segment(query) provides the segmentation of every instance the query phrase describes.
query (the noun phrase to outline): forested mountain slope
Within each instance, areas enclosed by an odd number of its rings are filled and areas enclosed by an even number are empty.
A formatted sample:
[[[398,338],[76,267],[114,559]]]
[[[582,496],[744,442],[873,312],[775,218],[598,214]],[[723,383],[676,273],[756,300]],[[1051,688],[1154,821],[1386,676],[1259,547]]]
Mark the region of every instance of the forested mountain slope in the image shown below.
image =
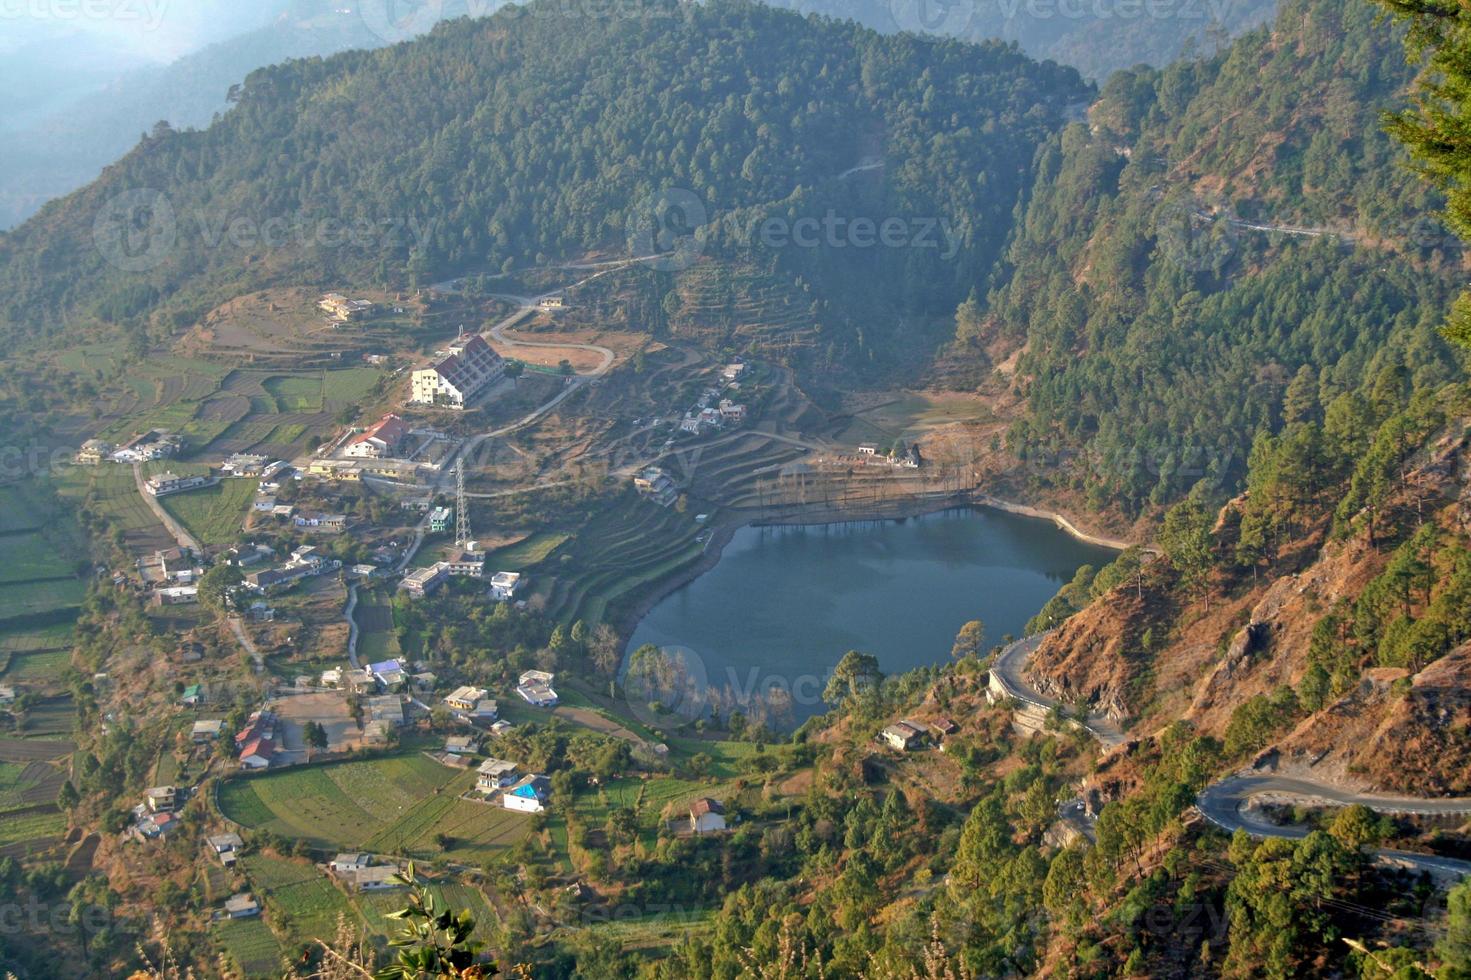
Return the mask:
[[[1016,450],[1042,464],[1032,468],[1046,483],[1086,491],[1094,506],[1114,501],[1133,511],[1173,499],[1204,477],[1226,491],[1239,485],[1254,437],[1295,417],[1333,411],[1334,401],[1386,370],[1421,388],[1453,376],[1455,360],[1435,333],[1461,258],[1460,244],[1428,216],[1434,197],[1404,166],[1404,154],[1382,131],[1380,115],[1400,103],[1411,75],[1396,32],[1378,23],[1371,4],[1291,0],[1272,28],[1248,33],[1219,58],[1114,76],[1090,110],[1088,124],[1072,126],[1040,154],[1038,181],[1010,249],[1008,269],[985,310],[962,309],[961,343],[987,349],[1026,347],[1017,369],[1030,409],[1013,433]]]
[[[272,282],[371,283],[399,287],[462,271],[487,271],[600,248],[627,255],[632,229],[666,221],[659,196],[671,191],[689,225],[711,225],[699,248],[821,278],[818,291],[866,312],[895,306],[942,312],[987,276],[1029,175],[1034,151],[1089,94],[1073,70],[1035,64],[1010,47],[896,36],[732,0],[708,4],[650,3],[635,17],[592,18],[570,32],[565,18],[514,7],[487,19],[447,23],[413,44],[277,66],[250,75],[233,110],[205,132],[158,133],[92,184],[0,239],[0,316],[27,335],[88,314],[141,331],[149,315],[161,335],[245,289]],[[759,234],[766,217],[785,223],[834,212],[848,220],[899,218],[906,232],[899,246],[844,248],[820,234],[816,248]],[[231,230],[241,226],[276,233],[242,237]],[[870,158],[887,166],[854,170]]]

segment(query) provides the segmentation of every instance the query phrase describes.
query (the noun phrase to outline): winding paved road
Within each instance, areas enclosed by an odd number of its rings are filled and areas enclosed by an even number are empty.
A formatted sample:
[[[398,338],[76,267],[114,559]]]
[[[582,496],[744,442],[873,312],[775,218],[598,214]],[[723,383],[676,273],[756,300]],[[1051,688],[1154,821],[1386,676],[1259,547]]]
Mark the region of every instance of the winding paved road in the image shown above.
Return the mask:
[[[1302,839],[1310,830],[1303,826],[1279,825],[1268,820],[1262,812],[1248,806],[1253,799],[1265,797],[1293,803],[1339,807],[1362,805],[1381,814],[1415,816],[1471,816],[1471,798],[1423,798],[1354,792],[1308,778],[1265,773],[1239,773],[1211,785],[1199,794],[1196,805],[1209,821],[1231,834],[1242,828],[1251,836]],[[993,690],[1026,703],[1050,710],[1059,703],[1035,690],[1023,677],[1027,661],[1048,634],[1042,633],[1016,641],[997,654],[991,668]],[[1392,849],[1377,850],[1379,861],[1442,875],[1462,876],[1471,874],[1471,862]],[[1126,738],[1114,723],[1092,715],[1083,727],[1106,748],[1121,744]]]
[[[1229,777],[1206,788],[1197,798],[1197,806],[1208,820],[1230,833],[1242,828],[1251,836],[1300,839],[1308,835],[1309,828],[1303,826],[1279,825],[1268,820],[1262,812],[1248,807],[1252,798],[1267,797],[1290,803],[1339,807],[1362,805],[1382,814],[1418,816],[1471,815],[1471,798],[1429,799],[1353,792],[1308,779],[1268,773],[1244,773]],[[1376,852],[1381,860],[1435,873],[1461,876],[1471,874],[1471,862],[1391,849],[1382,849]]]
[[[1049,633],[1041,633],[1013,642],[997,655],[991,666],[992,686],[1001,689],[997,692],[1048,711],[1061,706],[1058,700],[1044,695],[1028,683],[1023,676],[1027,661]],[[1081,725],[1108,750],[1128,740],[1117,724],[1101,715],[1090,715]]]

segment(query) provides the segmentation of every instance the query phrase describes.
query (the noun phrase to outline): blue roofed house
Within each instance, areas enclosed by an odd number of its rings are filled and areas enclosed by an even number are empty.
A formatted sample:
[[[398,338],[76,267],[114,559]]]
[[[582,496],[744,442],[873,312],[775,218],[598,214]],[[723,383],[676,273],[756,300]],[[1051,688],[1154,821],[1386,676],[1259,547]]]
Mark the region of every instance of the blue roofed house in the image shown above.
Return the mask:
[[[368,665],[367,670],[376,680],[386,688],[394,688],[403,683],[407,677],[402,661],[395,659],[385,661]]]
[[[536,813],[545,811],[550,795],[550,780],[544,775],[527,775],[502,793],[502,804],[504,808],[521,812]]]

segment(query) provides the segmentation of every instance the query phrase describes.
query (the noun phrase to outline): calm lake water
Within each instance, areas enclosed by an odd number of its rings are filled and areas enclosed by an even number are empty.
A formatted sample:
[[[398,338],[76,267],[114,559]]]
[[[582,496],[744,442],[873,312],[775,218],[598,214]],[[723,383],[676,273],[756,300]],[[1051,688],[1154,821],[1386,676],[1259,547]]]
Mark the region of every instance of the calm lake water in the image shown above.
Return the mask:
[[[740,695],[763,692],[774,684],[792,693],[792,719],[798,722],[825,709],[818,698],[831,670],[847,650],[857,649],[877,656],[886,674],[947,661],[956,632],[969,619],[984,621],[988,646],[1008,633],[1016,635],[1082,564],[1103,565],[1112,559],[1113,552],[1077,541],[1048,523],[991,510],[960,509],[897,521],[792,527],[746,527],[737,532],[716,567],[661,601],[637,627],[628,650],[650,643],[691,652],[708,685],[728,688]]]

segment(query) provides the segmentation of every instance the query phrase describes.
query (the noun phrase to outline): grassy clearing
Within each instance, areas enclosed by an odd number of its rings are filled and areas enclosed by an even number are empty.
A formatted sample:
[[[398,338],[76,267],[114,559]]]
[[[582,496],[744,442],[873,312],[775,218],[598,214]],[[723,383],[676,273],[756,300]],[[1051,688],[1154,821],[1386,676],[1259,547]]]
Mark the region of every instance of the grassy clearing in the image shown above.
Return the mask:
[[[466,773],[438,796],[426,801],[375,836],[368,846],[414,856],[442,856],[450,860],[471,863],[480,863],[502,849],[512,846],[527,835],[530,825],[528,817],[488,803],[458,798],[474,784],[473,774]],[[435,838],[442,833],[449,838],[447,847],[441,848]]]
[[[282,949],[271,929],[259,918],[224,920],[213,923],[211,929],[214,939],[245,977],[262,977],[279,976],[281,972]]]
[[[276,376],[263,379],[260,384],[273,401],[274,411],[279,414],[287,414],[308,412],[313,413],[321,411],[323,402],[323,376],[318,375],[309,377],[297,376]]]
[[[378,368],[366,367],[356,367],[325,372],[321,389],[326,400],[354,405],[366,400],[383,375]]]
[[[485,942],[490,940],[498,917],[480,889],[468,885],[435,883],[428,886],[428,890],[440,904],[441,908],[447,907],[456,910],[469,909],[476,923],[475,937]],[[401,909],[405,903],[404,894],[401,890],[387,893],[360,895],[355,899],[368,932],[381,936],[393,936],[402,928],[402,924],[386,918],[388,914]]]
[[[24,653],[30,651],[62,649],[71,647],[73,638],[73,626],[69,623],[63,623],[39,628],[24,628],[0,632],[0,651]]]
[[[52,650],[26,653],[12,653],[5,669],[0,675],[9,683],[32,683],[52,681],[60,681],[70,662],[70,650]]]
[[[241,479],[227,479],[209,488],[163,497],[160,502],[169,514],[185,526],[191,534],[206,546],[222,546],[235,542],[240,535],[243,521],[257,488],[257,481]]]

